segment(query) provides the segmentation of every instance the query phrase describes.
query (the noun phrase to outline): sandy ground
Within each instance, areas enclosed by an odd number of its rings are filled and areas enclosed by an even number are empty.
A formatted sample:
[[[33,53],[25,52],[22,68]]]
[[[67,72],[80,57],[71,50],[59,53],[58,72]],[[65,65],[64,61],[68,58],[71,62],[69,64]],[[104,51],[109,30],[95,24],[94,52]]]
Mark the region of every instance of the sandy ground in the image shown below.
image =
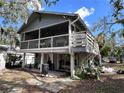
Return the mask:
[[[78,83],[79,85],[79,83],[75,81],[70,79],[69,77],[63,78],[59,78],[50,76],[50,75],[46,77],[41,77],[41,75],[37,73],[34,73],[27,71],[19,69],[11,70],[6,69],[1,72],[0,73],[0,93],[55,93],[61,91],[59,90],[64,90],[68,88],[69,87],[75,87]]]
[[[70,89],[63,90],[58,93],[124,93],[124,74],[108,73],[103,73],[105,74],[101,74],[100,81],[96,80],[84,80],[80,81],[80,84],[75,87],[73,87]],[[106,66],[110,67],[115,69],[116,71],[122,69],[120,70],[124,70],[124,64],[113,64],[107,63]]]
[[[93,79],[87,80],[72,80],[68,77],[59,78],[55,77],[48,76],[46,77],[41,77],[41,75],[37,73],[32,73],[34,72],[26,71],[21,69],[9,70],[7,69],[0,72],[0,93],[124,93],[124,75],[112,74],[105,74],[101,75],[101,79],[100,81],[96,80],[91,80]],[[116,67],[118,70],[120,66],[120,64],[119,67]],[[123,68],[122,65],[121,68]],[[114,67],[115,69],[115,65]]]

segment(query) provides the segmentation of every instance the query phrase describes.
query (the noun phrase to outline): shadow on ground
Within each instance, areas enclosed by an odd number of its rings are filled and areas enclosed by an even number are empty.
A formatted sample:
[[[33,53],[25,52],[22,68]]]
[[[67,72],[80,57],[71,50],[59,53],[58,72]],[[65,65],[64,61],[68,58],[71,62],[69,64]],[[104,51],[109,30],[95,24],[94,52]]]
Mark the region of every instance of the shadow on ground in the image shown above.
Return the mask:
[[[124,93],[124,75],[120,76],[121,75],[116,75],[102,76],[101,81],[95,80],[93,80],[71,81],[66,80],[66,78],[60,79],[62,78],[57,78],[40,77],[40,74],[38,73],[25,70],[21,69],[15,69],[13,70],[8,70],[3,72],[0,76],[0,93]],[[76,84],[77,83],[79,84]]]
[[[87,80],[81,81],[80,85],[79,85],[75,87],[68,88],[67,90],[62,90],[58,93],[124,93],[124,79],[115,79],[107,78],[102,81],[92,80]]]
[[[41,78],[41,74],[37,72],[33,72],[29,70],[21,69],[11,69],[6,71],[5,70],[2,74],[1,76],[0,74],[0,93],[2,92],[3,93],[53,93],[57,92],[56,93],[63,89],[66,89],[64,88],[68,87],[69,84],[63,84],[65,83],[61,82],[61,79],[59,82],[59,78],[42,77]]]
[[[36,80],[35,82],[38,81],[36,82],[41,82],[43,86],[45,84],[46,84],[45,82],[38,79],[35,74],[32,73],[25,70],[16,69],[16,70],[11,69],[11,70],[4,71],[2,75],[0,75],[0,93],[51,93],[51,92],[39,87],[39,85],[35,84],[31,84],[30,81],[28,80]],[[30,82],[26,82],[28,81],[29,81]],[[25,73],[25,77],[24,75]]]

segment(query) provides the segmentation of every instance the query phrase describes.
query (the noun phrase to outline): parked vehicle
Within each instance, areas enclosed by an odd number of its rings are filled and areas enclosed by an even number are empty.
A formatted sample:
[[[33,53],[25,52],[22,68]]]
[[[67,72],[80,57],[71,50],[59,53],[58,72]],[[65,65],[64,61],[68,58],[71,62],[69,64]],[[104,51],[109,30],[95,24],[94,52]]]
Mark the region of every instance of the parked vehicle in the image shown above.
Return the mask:
[[[116,63],[117,61],[116,57],[110,57],[109,60],[110,63]]]

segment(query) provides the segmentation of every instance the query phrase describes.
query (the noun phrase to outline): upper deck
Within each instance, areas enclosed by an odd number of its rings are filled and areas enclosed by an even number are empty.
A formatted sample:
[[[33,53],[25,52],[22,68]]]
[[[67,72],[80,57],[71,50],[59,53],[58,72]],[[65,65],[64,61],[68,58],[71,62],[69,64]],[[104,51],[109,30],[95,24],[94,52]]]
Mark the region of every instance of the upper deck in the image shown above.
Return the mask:
[[[21,36],[21,45],[20,43],[21,48],[21,52],[32,52],[36,53],[41,52],[46,53],[44,52],[50,53],[48,52],[59,53],[68,53],[72,51],[75,52],[88,52],[92,53],[97,54],[99,53],[99,49],[98,45],[95,40],[93,36],[87,30],[82,24],[79,20],[75,19],[75,20],[70,19],[64,16],[62,16],[62,19],[57,16],[59,18],[55,18],[53,21],[54,18],[53,16],[49,16],[46,20],[44,16],[40,23],[38,20],[36,24],[35,21],[31,21],[35,23],[31,25],[29,23],[28,28],[25,29],[25,31],[20,32]],[[48,20],[53,20],[51,21]],[[48,22],[49,22],[49,26],[48,23]],[[64,17],[64,21],[63,19]],[[32,28],[34,29],[31,29]]]
[[[95,41],[94,37],[91,35],[86,31],[82,31],[76,32],[74,31],[70,34],[69,35],[68,22],[60,24],[55,26],[49,27],[47,30],[46,28],[32,31],[28,32],[22,33],[21,46],[21,51],[26,52],[49,52],[68,53],[70,50],[76,52],[90,52],[95,53],[97,54],[99,50],[97,43]],[[58,31],[59,28],[60,31]],[[53,30],[54,29],[55,29],[57,30]]]

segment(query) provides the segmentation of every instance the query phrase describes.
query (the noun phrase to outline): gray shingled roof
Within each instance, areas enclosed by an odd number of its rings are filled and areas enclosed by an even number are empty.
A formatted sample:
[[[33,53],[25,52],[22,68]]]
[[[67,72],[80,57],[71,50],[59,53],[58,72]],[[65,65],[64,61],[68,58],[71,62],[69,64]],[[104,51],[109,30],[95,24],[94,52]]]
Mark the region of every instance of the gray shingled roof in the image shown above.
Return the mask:
[[[36,13],[41,14],[49,14],[58,15],[72,17],[73,18],[74,17],[78,18],[79,17],[79,21],[85,26],[89,33],[90,32],[91,33],[82,19],[80,18],[78,14],[72,13],[66,13],[58,12],[44,11],[34,11],[29,17],[26,24],[25,22],[21,27],[18,32],[19,34],[27,25],[28,21],[29,21],[31,16]]]

